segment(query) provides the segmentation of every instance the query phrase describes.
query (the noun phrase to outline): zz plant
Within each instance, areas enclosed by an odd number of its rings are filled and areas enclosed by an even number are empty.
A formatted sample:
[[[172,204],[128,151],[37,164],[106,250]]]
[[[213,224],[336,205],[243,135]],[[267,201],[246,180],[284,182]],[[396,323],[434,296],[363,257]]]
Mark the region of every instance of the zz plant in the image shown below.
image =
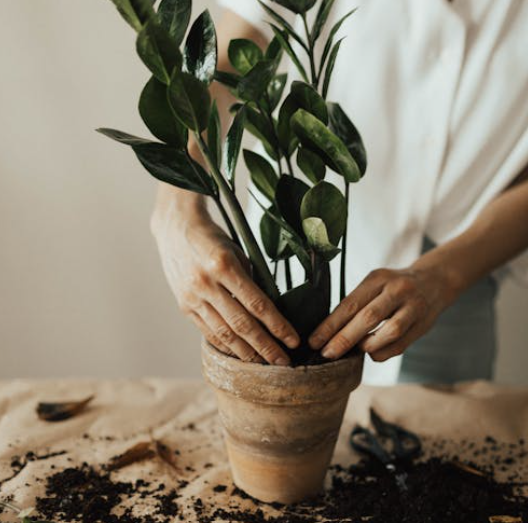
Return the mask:
[[[301,18],[305,34],[299,34],[279,12],[261,1],[262,7],[270,18],[274,38],[265,50],[248,39],[236,39],[230,42],[228,54],[235,73],[217,70],[217,45],[215,27],[209,12],[204,10],[187,31],[191,16],[191,0],[161,0],[156,11],[153,0],[112,0],[122,16],[137,32],[136,51],[152,75],[140,95],[139,112],[145,124],[158,141],[140,138],[114,129],[98,129],[105,135],[131,147],[142,165],[157,179],[183,189],[209,196],[216,204],[234,241],[244,249],[252,265],[254,279],[297,329],[303,340],[330,312],[330,260],[341,255],[340,298],[345,296],[347,217],[350,184],[358,182],[366,171],[366,153],[359,133],[340,105],[326,100],[334,68],[342,39],[335,40],[341,25],[354,11],[347,13],[330,30],[319,58],[314,51],[336,0],[273,0]],[[261,195],[257,200],[263,211],[260,232],[264,253],[261,249],[247,221],[237,196],[236,172],[239,156],[243,156],[254,185]],[[230,89],[239,102],[232,106],[233,119],[224,142],[218,111],[209,91],[212,82],[222,83]],[[243,133],[247,130],[261,142],[267,157],[241,148]],[[305,283],[293,288],[289,260],[297,257],[305,272]],[[278,70],[284,54],[295,65],[301,80],[288,83],[287,75]],[[189,139],[196,142],[206,162],[206,170],[189,155]],[[281,295],[276,284],[278,263],[284,263],[287,291]],[[341,176],[341,188],[324,179],[328,169]],[[313,22],[308,23],[308,12],[315,8]]]

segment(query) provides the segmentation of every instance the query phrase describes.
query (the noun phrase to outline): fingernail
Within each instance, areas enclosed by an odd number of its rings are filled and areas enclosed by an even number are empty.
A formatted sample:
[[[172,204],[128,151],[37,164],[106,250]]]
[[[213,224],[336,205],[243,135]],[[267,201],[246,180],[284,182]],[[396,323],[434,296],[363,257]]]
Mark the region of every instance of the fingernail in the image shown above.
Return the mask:
[[[309,338],[309,344],[311,348],[317,350],[321,348],[324,342],[324,340],[321,336],[317,335],[315,335]]]
[[[322,352],[322,356],[329,359],[332,359],[336,357],[336,354],[333,348],[331,347],[326,347]]]
[[[273,363],[276,365],[281,366],[287,366],[291,363],[290,362],[287,358],[283,357],[277,357],[279,358],[275,359]]]
[[[296,348],[299,344],[300,340],[296,336],[292,335],[288,336],[287,336],[284,341],[286,345],[290,348]]]

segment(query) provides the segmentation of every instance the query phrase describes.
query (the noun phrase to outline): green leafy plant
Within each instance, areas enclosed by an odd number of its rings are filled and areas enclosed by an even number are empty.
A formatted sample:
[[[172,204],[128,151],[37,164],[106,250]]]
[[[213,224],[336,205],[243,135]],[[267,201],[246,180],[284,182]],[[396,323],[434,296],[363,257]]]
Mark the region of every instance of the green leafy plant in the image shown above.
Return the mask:
[[[255,280],[305,338],[328,315],[330,307],[330,260],[341,255],[340,298],[346,294],[346,246],[350,185],[359,181],[366,171],[366,154],[359,132],[338,103],[327,101],[332,75],[342,40],[336,40],[340,27],[355,10],[346,14],[330,29],[319,57],[315,50],[336,0],[274,0],[303,20],[304,34],[299,34],[283,16],[269,5],[258,0],[269,17],[274,37],[265,50],[249,39],[233,39],[227,52],[234,72],[219,71],[217,67],[217,47],[214,23],[208,11],[204,11],[188,29],[191,16],[191,0],[162,0],[156,10],[152,0],[112,0],[123,17],[137,32],[137,53],[152,75],[141,93],[139,112],[148,129],[159,141],[140,138],[112,129],[98,129],[105,135],[132,148],[142,165],[157,179],[181,188],[209,196],[216,204],[234,241],[244,249],[251,263]],[[236,171],[240,155],[244,158],[255,187],[262,195],[265,205],[251,192],[263,209],[260,231],[264,253],[260,247],[247,221],[237,195]],[[238,100],[232,107],[233,119],[223,143],[218,111],[208,89],[213,81],[228,87]],[[266,150],[266,157],[249,150],[240,151],[245,130],[254,135]],[[278,69],[284,55],[295,65],[302,80],[288,83],[287,75]],[[293,287],[290,264],[294,256],[306,271],[303,285]],[[208,166],[206,170],[189,155],[189,139],[197,144]],[[277,265],[284,263],[287,291],[281,295],[276,284]],[[324,179],[329,169],[342,177],[340,188]],[[317,10],[310,25],[307,15],[312,8]],[[295,47],[302,50],[304,57],[298,55]]]

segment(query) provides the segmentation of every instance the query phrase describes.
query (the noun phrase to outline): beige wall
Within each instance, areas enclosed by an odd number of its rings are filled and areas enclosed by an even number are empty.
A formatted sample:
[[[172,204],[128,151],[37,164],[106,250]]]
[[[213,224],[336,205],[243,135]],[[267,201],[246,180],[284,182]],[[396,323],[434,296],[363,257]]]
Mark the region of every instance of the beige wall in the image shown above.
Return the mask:
[[[134,54],[134,34],[119,18],[108,0],[3,0],[0,4],[0,18],[3,22],[0,34],[0,68],[0,377],[26,376],[92,375],[101,376],[136,375],[197,376],[199,372],[198,335],[195,329],[181,317],[163,277],[147,224],[155,186],[129,151],[96,134],[92,129],[104,125],[144,134],[135,106],[147,73]],[[528,357],[527,291],[509,288],[501,301],[501,353],[498,378],[513,382],[527,379]],[[196,2],[197,11],[207,5],[215,12],[214,4],[203,1]]]

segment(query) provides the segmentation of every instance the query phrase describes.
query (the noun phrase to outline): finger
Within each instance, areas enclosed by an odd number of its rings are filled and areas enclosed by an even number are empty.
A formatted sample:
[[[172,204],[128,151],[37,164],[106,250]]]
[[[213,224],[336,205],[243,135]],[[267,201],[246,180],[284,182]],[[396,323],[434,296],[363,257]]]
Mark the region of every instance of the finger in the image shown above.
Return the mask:
[[[316,329],[310,336],[308,341],[311,348],[315,350],[319,350],[362,309],[382,292],[383,284],[378,281],[366,278],[358,287],[341,302],[338,306]]]
[[[200,316],[200,315],[195,312],[191,312],[189,315],[193,321],[201,331],[205,339],[212,345],[217,349],[229,356],[237,357],[237,355],[221,342],[221,340],[216,336],[214,334]]]
[[[250,314],[256,318],[277,338],[290,348],[296,348],[300,342],[299,336],[291,324],[287,321],[267,295],[263,292],[245,272],[233,269],[227,275],[221,282],[228,291],[234,295]]]
[[[371,353],[379,350],[387,346],[396,342],[405,335],[421,316],[420,311],[416,306],[408,304],[397,310],[380,328],[369,334],[361,341],[359,345],[362,350],[367,353]]]
[[[388,345],[381,349],[370,353],[371,359],[376,362],[382,362],[394,357],[402,354],[411,344],[422,336],[427,330],[420,324],[415,324],[406,334],[397,341]]]
[[[324,348],[322,352],[323,356],[330,359],[336,359],[342,356],[347,352],[383,321],[390,317],[397,308],[398,304],[394,296],[387,292],[383,292],[359,311],[346,326],[337,333],[328,343]]]
[[[227,347],[238,356],[241,360],[251,362],[257,362],[261,363],[264,361],[251,346],[238,336],[211,304],[207,303],[203,303],[200,307],[198,311],[203,320],[214,336],[220,340],[223,345]]]
[[[269,363],[284,366],[289,365],[290,359],[280,347],[276,341],[252,315],[235,299],[223,288],[219,287],[214,294],[214,306],[225,322],[235,334],[242,339]],[[224,340],[225,344],[231,345]]]

